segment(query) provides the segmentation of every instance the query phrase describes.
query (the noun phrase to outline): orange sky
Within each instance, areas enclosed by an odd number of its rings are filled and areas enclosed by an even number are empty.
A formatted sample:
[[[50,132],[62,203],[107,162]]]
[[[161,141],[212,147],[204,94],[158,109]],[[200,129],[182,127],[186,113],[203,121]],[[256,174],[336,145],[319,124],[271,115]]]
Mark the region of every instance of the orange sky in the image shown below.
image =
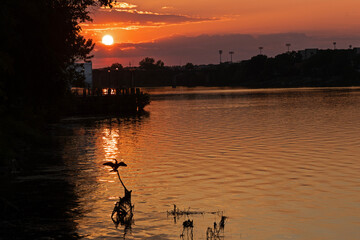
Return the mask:
[[[117,44],[132,43],[148,43],[177,36],[195,37],[204,34],[214,36],[218,35],[243,34],[258,35],[280,33],[303,33],[310,36],[323,37],[330,37],[335,40],[351,36],[352,46],[360,45],[360,41],[356,42],[360,35],[356,29],[360,29],[360,15],[358,11],[360,7],[360,0],[237,0],[190,0],[151,0],[153,1],[135,0],[124,2],[119,2],[111,9],[92,8],[93,23],[83,24],[83,33],[86,37],[93,38],[97,45],[96,50],[101,51],[108,51],[108,59],[120,58],[118,62],[124,64],[130,59],[118,54],[112,55],[111,52],[113,48],[119,49]],[[100,40],[106,34],[113,35],[116,45],[104,50]],[[95,51],[94,65],[107,65],[104,56],[99,57]],[[144,56],[133,56],[136,60]],[[128,50],[122,47],[123,53]],[[141,55],[139,50],[136,55]],[[137,48],[136,44],[131,48]],[[160,51],[159,56],[164,55]]]

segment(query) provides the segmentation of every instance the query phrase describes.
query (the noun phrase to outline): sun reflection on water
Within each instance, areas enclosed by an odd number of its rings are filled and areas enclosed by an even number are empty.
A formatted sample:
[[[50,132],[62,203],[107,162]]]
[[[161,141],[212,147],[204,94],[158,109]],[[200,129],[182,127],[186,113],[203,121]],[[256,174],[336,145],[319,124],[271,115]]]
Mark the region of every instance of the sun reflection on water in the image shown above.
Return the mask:
[[[103,135],[102,139],[103,141],[102,145],[105,153],[105,160],[111,160],[118,157],[119,149],[118,150],[119,138],[119,134],[115,131],[110,129],[104,128],[103,131],[102,135]]]

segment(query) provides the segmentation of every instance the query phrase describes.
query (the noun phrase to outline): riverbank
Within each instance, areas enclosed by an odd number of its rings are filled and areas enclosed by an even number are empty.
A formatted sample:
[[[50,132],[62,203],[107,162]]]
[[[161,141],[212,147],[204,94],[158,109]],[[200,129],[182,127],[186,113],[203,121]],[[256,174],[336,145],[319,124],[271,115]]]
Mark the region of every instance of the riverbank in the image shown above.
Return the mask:
[[[14,128],[8,130],[14,134],[7,137],[9,152],[5,167],[1,166],[0,185],[1,192],[0,201],[0,239],[80,239],[77,229],[77,224],[75,220],[83,214],[81,209],[78,205],[79,196],[74,189],[74,180],[69,180],[78,174],[80,170],[69,167],[62,155],[63,149],[62,137],[74,134],[74,130],[66,127],[78,121],[79,117],[70,117],[62,119],[59,123],[46,124],[46,127],[32,127],[19,120],[15,123],[13,118],[8,118]],[[127,119],[148,116],[148,112],[144,111],[136,114],[124,113],[120,116],[116,115],[105,117],[82,117],[80,121],[87,122],[91,125],[108,118]],[[21,139],[18,135],[29,131],[35,133]],[[23,127],[18,126],[23,123]]]
[[[0,239],[41,239],[45,237],[48,239],[76,239],[76,235],[74,229],[74,224],[71,223],[71,209],[75,206],[72,188],[66,181],[66,172],[61,176],[58,174],[53,174],[55,169],[64,169],[64,165],[62,159],[58,157],[58,145],[52,137],[49,126],[43,118],[33,115],[29,115],[25,116],[24,113],[16,113],[6,115],[1,118],[1,145],[0,186],[1,190],[0,203]]]
[[[36,109],[14,109],[11,111],[5,111],[1,112],[2,116],[0,120],[0,143],[1,147],[0,156],[0,173],[3,175],[8,175],[12,172],[17,172],[19,168],[24,168],[28,167],[26,157],[29,151],[34,151],[40,146],[46,145],[51,142],[47,133],[47,127],[49,123],[57,122],[63,118],[75,116],[89,116],[134,115],[144,111],[145,106],[150,105],[150,95],[139,90],[126,89],[122,94],[110,95],[86,95],[82,96],[70,95],[65,97],[59,102],[57,106],[50,106],[42,110]]]
[[[32,152],[40,151],[40,149],[50,143],[49,137],[46,133],[46,125],[45,120],[41,117],[33,114],[29,114],[22,112],[13,113],[5,112],[0,119],[0,143],[1,147],[0,156],[0,172],[1,176],[8,176],[18,172],[22,169],[26,169],[31,168],[31,164],[26,157]]]
[[[1,189],[0,206],[0,239],[80,239],[76,232],[76,225],[74,222],[74,218],[77,209],[77,198],[74,192],[74,186],[66,180],[68,173],[61,158],[52,150],[43,148],[41,153],[29,150],[26,161],[21,167],[27,167],[18,170],[18,172],[12,172],[10,177],[2,176],[0,185]],[[33,162],[33,166],[28,165]]]

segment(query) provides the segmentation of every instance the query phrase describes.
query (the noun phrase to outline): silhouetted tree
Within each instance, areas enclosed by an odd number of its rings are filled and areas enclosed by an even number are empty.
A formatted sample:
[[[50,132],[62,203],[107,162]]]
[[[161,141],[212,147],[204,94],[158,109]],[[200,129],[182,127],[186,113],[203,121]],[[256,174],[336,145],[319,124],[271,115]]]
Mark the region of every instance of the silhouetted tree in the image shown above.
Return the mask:
[[[164,67],[164,62],[160,60],[159,60],[156,62],[156,66],[160,68]]]
[[[144,59],[141,64],[143,66],[148,66],[144,63],[148,63],[150,71],[139,71],[136,73],[138,86],[168,86],[173,84],[175,78],[177,86],[233,86],[256,87],[290,87],[313,86],[343,86],[360,85],[359,80],[360,74],[357,70],[360,66],[360,55],[352,50],[320,50],[310,58],[302,59],[301,52],[292,51],[280,54],[274,57],[268,57],[262,54],[240,62],[231,64],[220,64],[203,66],[195,68],[192,63],[188,63],[184,66],[158,68],[155,60],[150,58]]]
[[[19,142],[34,142],[32,137],[25,138],[26,133],[32,133],[35,125],[40,125],[44,119],[57,118],[60,112],[64,110],[64,98],[69,92],[69,88],[72,82],[77,79],[74,63],[78,61],[87,61],[92,57],[90,53],[94,46],[93,41],[85,39],[81,34],[80,23],[91,20],[89,15],[90,7],[98,4],[103,5],[109,5],[112,0],[26,0],[0,0],[0,28],[2,36],[0,42],[0,116],[0,144],[4,150],[13,148],[14,153],[20,152],[15,148],[21,148]],[[24,126],[22,128],[16,127],[14,122],[15,118],[18,125]],[[2,158],[3,151],[0,151],[0,162]]]
[[[8,109],[15,107],[22,109],[26,108],[33,112],[41,115],[45,114],[60,102],[67,93],[70,85],[76,76],[75,61],[87,61],[92,57],[90,53],[95,46],[91,39],[87,40],[81,34],[80,23],[91,20],[89,13],[90,6],[99,4],[109,5],[113,0],[88,0],[84,1],[66,0],[35,0],[31,1],[25,0],[1,0],[0,5],[0,24],[3,37],[0,46],[0,93],[6,93],[1,102]]]
[[[192,63],[188,63],[183,67],[187,70],[193,70],[194,69],[194,65]]]
[[[139,62],[140,68],[147,69],[153,69],[154,67],[155,60],[153,58],[147,57],[145,58]]]
[[[123,68],[122,64],[118,63],[115,63],[111,65],[110,69],[113,70],[122,70]]]
[[[153,58],[147,57],[145,58],[139,62],[140,68],[147,70],[151,70],[158,69],[164,67],[164,62],[160,60],[158,60],[155,64],[155,59]]]

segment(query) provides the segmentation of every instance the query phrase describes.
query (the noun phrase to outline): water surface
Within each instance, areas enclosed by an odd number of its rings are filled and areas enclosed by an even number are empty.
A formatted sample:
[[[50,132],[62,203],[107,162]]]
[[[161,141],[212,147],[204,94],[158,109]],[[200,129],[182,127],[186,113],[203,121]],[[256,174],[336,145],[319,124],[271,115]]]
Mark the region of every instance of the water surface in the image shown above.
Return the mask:
[[[149,89],[154,96],[152,103],[146,109],[149,114],[126,118],[107,118],[67,119],[57,126],[55,132],[63,147],[61,153],[69,173],[68,181],[73,184],[78,203],[77,212],[82,213],[75,216],[78,234],[87,239],[119,239],[125,235],[125,239],[179,239],[182,232],[182,222],[188,218],[180,218],[175,224],[173,218],[165,213],[176,204],[181,210],[188,209],[207,212],[220,211],[228,217],[223,235],[225,239],[360,239],[360,144],[360,89],[287,89],[259,90],[229,89],[182,89]],[[134,220],[131,230],[124,231],[124,226],[115,227],[110,218],[115,202],[123,192],[116,175],[101,164],[114,158],[122,159],[129,165],[119,171],[127,187],[133,191],[132,200],[135,205]],[[221,219],[219,214],[190,215],[194,222],[193,239],[206,239],[206,230]]]

